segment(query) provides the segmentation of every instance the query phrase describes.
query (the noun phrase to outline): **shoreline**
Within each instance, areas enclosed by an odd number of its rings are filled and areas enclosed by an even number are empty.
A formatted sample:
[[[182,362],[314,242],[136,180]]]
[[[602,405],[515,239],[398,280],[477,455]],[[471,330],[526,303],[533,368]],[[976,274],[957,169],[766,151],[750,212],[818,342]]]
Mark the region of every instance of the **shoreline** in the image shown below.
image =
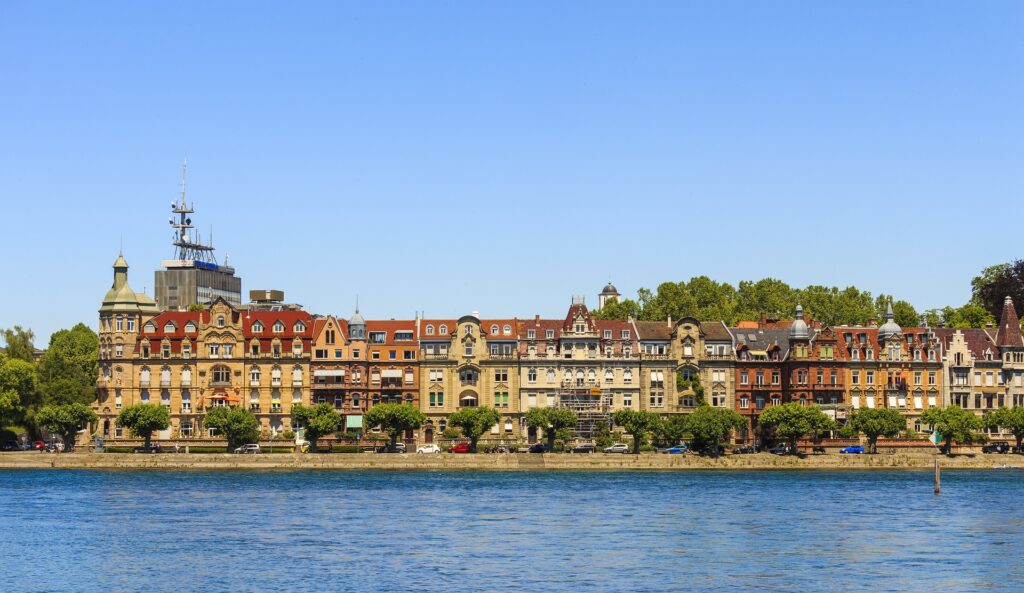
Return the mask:
[[[17,452],[0,454],[0,469],[38,469],[223,470],[438,471],[617,471],[764,470],[888,470],[933,469],[936,456],[932,454],[841,455],[837,454],[809,455],[804,457],[780,456],[764,453],[708,458],[690,455],[643,454],[639,455],[595,454],[401,454],[356,453],[352,454],[303,454],[283,453],[248,455],[201,453],[134,454],[130,453],[62,453]],[[942,469],[993,469],[1001,464],[1024,468],[1024,455],[994,454],[963,454],[952,457],[938,456]]]

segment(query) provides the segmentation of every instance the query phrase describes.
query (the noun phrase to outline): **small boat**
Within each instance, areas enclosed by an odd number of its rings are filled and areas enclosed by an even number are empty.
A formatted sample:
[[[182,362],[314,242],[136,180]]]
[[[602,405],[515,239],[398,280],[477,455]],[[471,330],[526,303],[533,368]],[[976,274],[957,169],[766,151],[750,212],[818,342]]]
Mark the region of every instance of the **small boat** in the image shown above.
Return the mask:
[[[1018,466],[1008,465],[1000,465],[996,466],[993,466],[993,469],[999,469],[1003,470],[1010,469],[1019,469],[1019,467]]]

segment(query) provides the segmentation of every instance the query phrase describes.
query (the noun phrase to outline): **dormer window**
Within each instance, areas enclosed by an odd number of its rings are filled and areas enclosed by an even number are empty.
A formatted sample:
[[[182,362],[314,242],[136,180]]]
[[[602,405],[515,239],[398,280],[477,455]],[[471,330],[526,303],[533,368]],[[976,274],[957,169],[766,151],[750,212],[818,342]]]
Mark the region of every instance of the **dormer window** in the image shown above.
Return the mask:
[[[628,330],[622,330],[621,333],[621,339],[629,339],[630,337],[630,331]]]
[[[252,332],[257,333],[261,333],[264,331],[264,327],[262,323],[260,321],[256,321],[252,326]]]
[[[283,333],[285,330],[285,325],[280,321],[276,321],[273,326],[272,329],[274,333]]]
[[[293,329],[295,333],[304,333],[305,331],[305,325],[300,321],[296,322]]]
[[[546,330],[546,339],[553,339],[554,337],[554,330],[550,329]]]
[[[527,338],[533,340],[531,339],[535,339],[536,335],[536,331],[534,329],[530,329],[528,330],[527,331]]]
[[[507,336],[510,336],[512,332],[511,325],[507,324],[503,326],[503,334]]]
[[[186,324],[185,329],[185,333],[195,333],[197,330],[196,325],[191,321],[190,321]]]
[[[154,333],[156,332],[156,328],[155,324],[151,322],[147,322],[145,326],[145,332],[148,333]]]
[[[465,325],[467,326],[464,326],[464,333],[467,335],[472,335],[473,333],[473,326],[469,325]]]
[[[446,325],[444,324],[443,324],[439,326],[439,332],[441,335],[445,335],[448,333],[448,329]]]
[[[499,327],[497,324],[493,324],[490,329],[490,333],[493,335],[497,335],[499,332]]]
[[[164,333],[173,333],[176,331],[176,327],[173,322],[168,322],[164,327]]]
[[[578,333],[582,333],[586,331],[586,327],[584,323],[576,323],[575,326],[575,332]]]
[[[426,335],[434,335],[434,326],[432,325],[427,325],[425,331]]]
[[[604,339],[612,339],[612,330],[604,330],[603,335]]]

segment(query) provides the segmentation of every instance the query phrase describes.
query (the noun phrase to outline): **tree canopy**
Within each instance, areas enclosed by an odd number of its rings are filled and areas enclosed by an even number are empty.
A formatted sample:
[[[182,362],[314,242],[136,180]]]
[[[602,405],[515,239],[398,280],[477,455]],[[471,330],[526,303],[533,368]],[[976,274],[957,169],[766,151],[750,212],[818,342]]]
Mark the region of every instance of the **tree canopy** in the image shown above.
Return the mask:
[[[3,329],[2,332],[5,344],[4,354],[9,358],[19,359],[25,361],[32,362],[34,359],[34,332],[30,329],[25,329],[16,324],[13,328]]]
[[[729,439],[732,430],[738,430],[746,426],[746,420],[734,410],[723,408],[718,408],[707,405],[702,405],[686,418],[685,424],[686,428],[691,435],[691,447],[698,451],[706,449],[711,451],[713,455],[717,455],[720,446]]]
[[[39,394],[35,369],[33,363],[17,358],[11,358],[0,354],[0,426],[22,422],[30,408],[39,402]]]
[[[76,402],[90,404],[96,397],[95,385],[98,374],[98,336],[86,325],[79,323],[69,330],[62,329],[52,335],[47,349],[39,362],[38,372],[44,396],[44,403],[67,403]]]
[[[647,434],[656,429],[662,419],[656,414],[645,411],[638,411],[626,408],[617,410],[612,415],[612,419],[615,424],[622,427],[625,431],[632,435],[634,440],[633,445],[633,453],[638,454]]]
[[[41,426],[52,433],[60,436],[64,445],[64,450],[69,451],[74,448],[77,432],[96,420],[97,416],[87,405],[80,403],[67,403],[69,404],[51,405],[43,406],[36,416],[36,422]]]
[[[906,422],[902,415],[896,410],[879,408],[861,408],[853,412],[850,419],[850,426],[867,437],[869,446],[869,452],[877,453],[877,441],[879,437],[884,436],[892,438],[898,436],[906,427]]]
[[[311,407],[300,404],[293,405],[291,413],[292,419],[300,424],[305,430],[305,438],[310,444],[311,452],[317,452],[317,440],[326,435],[334,433],[342,427],[343,418],[329,403],[320,403],[315,406]]]
[[[965,410],[957,405],[946,408],[930,408],[922,414],[922,422],[929,425],[941,435],[940,447],[944,453],[949,454],[954,443],[971,444],[980,439],[981,435],[976,432],[982,428],[982,420],[972,412]]]
[[[389,445],[391,450],[395,449],[399,436],[406,431],[420,428],[425,422],[425,416],[418,408],[411,404],[384,403],[373,406],[364,417],[364,425],[371,427],[380,427],[389,437],[390,441]]]
[[[214,407],[206,412],[203,421],[204,427],[217,429],[227,440],[227,448],[229,452],[243,445],[256,442],[259,437],[259,422],[251,412],[242,408]]]
[[[448,421],[449,425],[461,429],[462,433],[470,442],[470,448],[472,452],[476,452],[477,443],[484,433],[500,421],[500,415],[495,409],[484,407],[463,407],[449,417]]]
[[[994,428],[1001,428],[1013,434],[1016,440],[1015,449],[1020,452],[1024,438],[1024,407],[1018,406],[1014,406],[1009,408],[999,408],[985,414],[984,421],[986,426]]]
[[[528,426],[543,429],[549,452],[554,450],[555,442],[557,435],[560,430],[571,428],[575,426],[578,420],[577,416],[572,410],[565,408],[536,407],[528,410],[525,416]]]
[[[146,447],[150,444],[152,433],[159,430],[167,429],[170,424],[170,415],[168,409],[161,405],[155,404],[138,404],[124,407],[118,415],[118,423],[127,428],[136,436],[144,439]]]
[[[658,424],[653,431],[656,446],[669,447],[680,444],[688,429],[688,420],[686,416],[675,414],[663,416]]]
[[[773,431],[775,436],[787,440],[790,446],[791,451],[795,452],[797,439],[806,436],[816,436],[824,432],[835,428],[835,422],[814,405],[806,406],[796,402],[792,402],[767,408],[758,418],[758,424]]]
[[[986,309],[995,319],[999,319],[1007,296],[1011,297],[1018,317],[1024,317],[1024,259],[988,267],[982,270],[981,274],[972,280],[972,302]]]

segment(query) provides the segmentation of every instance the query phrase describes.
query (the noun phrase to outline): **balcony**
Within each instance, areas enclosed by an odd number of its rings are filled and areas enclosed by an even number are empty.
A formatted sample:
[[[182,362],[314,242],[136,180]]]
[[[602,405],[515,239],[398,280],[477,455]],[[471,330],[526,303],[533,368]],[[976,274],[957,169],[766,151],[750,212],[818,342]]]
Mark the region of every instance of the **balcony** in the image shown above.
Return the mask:
[[[274,378],[276,379],[272,379],[271,386],[274,387],[280,387],[281,385],[281,379],[279,378]]]
[[[181,387],[191,387],[192,384],[191,379],[182,379],[181,382]]]
[[[513,360],[517,358],[517,353],[491,353],[489,358],[493,360]]]
[[[662,354],[652,353],[641,353],[641,359],[646,360],[671,360],[672,356],[666,353]],[[686,357],[691,359],[692,357]]]
[[[730,354],[707,354],[703,357],[705,361],[706,360],[732,360],[733,356]]]
[[[150,380],[148,379],[140,379],[139,386],[144,388],[149,387],[150,387]]]
[[[271,403],[270,409],[270,413],[280,413],[282,412],[282,408],[280,403]]]
[[[448,360],[449,358],[449,353],[445,352],[444,353],[428,352],[424,352],[421,359],[429,361]]]
[[[303,384],[303,380],[301,379],[293,379],[292,384],[293,387],[301,387]]]

